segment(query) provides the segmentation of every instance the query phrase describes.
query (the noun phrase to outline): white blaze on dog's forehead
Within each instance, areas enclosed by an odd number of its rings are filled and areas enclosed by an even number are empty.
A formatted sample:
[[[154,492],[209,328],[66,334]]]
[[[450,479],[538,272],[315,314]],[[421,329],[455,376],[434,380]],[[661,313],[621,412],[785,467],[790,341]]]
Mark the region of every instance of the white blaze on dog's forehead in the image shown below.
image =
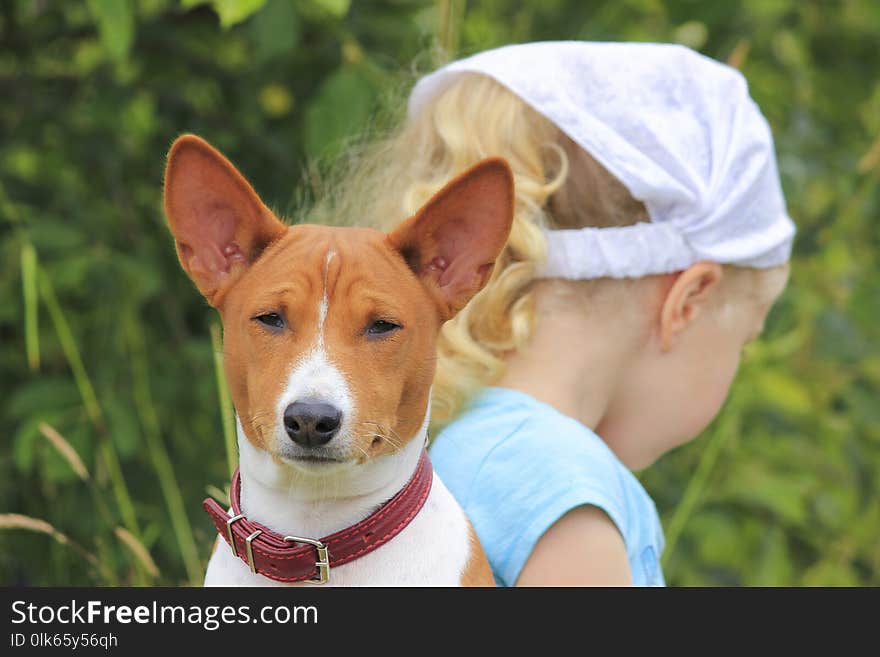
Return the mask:
[[[327,254],[325,260],[325,264],[323,280],[323,285],[322,298],[319,307],[319,339],[323,344],[323,330],[329,305],[329,300],[327,287],[330,262],[336,254],[334,251],[330,250]]]

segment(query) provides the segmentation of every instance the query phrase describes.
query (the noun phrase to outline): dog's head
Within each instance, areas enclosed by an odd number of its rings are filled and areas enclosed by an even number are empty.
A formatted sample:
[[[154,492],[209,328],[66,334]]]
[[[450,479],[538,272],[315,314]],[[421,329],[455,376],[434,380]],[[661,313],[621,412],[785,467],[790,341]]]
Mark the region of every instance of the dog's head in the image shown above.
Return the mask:
[[[486,282],[510,231],[513,209],[513,178],[507,163],[499,159],[484,160],[448,184],[411,217],[389,234],[369,229],[283,224],[263,203],[244,177],[217,151],[197,136],[180,136],[169,153],[165,177],[165,211],[182,266],[211,305],[221,313],[224,331],[224,366],[234,404],[247,440],[279,461],[313,473],[362,462],[396,451],[418,434],[425,415],[435,367],[435,343],[441,324],[455,315]]]

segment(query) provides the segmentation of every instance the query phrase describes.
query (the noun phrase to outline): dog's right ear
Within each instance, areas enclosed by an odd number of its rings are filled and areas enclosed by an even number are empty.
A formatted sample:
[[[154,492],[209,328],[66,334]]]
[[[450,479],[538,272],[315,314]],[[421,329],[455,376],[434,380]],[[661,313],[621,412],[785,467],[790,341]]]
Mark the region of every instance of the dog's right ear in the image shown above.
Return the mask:
[[[195,135],[183,135],[175,141],[169,153],[165,172],[164,193],[165,212],[181,265],[210,304],[216,307],[221,301],[224,293],[241,273],[269,244],[282,236],[288,228],[262,202],[251,186],[229,161],[209,144]]]

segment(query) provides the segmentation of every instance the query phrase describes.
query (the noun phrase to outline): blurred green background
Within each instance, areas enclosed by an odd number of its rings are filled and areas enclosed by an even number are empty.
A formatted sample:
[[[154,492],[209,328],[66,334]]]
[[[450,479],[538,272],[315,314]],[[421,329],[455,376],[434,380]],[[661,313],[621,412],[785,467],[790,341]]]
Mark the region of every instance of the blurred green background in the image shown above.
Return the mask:
[[[0,583],[34,585],[199,584],[215,533],[200,504],[207,492],[222,498],[229,474],[226,444],[230,415],[216,376],[216,319],[178,266],[160,207],[164,155],[176,134],[196,131],[226,152],[276,210],[295,220],[313,197],[324,166],[382,110],[396,107],[416,75],[452,57],[507,43],[547,39],[678,41],[741,68],[773,129],[790,212],[799,226],[790,287],[769,318],[765,338],[750,349],[725,410],[699,439],[665,457],[640,476],[657,503],[668,535],[664,569],[671,585],[879,585],[880,581],[880,320],[880,3],[870,0],[832,2],[645,0],[440,1],[280,0],[17,0],[0,3],[0,543]]]

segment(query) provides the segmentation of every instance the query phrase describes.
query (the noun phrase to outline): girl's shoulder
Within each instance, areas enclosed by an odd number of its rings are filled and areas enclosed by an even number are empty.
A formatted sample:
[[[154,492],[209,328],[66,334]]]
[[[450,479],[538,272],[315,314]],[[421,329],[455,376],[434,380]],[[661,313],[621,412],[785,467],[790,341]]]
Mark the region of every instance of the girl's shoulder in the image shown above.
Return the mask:
[[[600,437],[584,425],[523,393],[503,388],[488,388],[476,399],[464,414],[440,432],[431,448],[431,457],[438,474],[468,514],[482,542],[499,581],[512,583],[538,539],[554,522],[570,510],[583,505],[593,505],[603,510],[620,530],[633,563],[649,542],[657,554],[663,548],[659,520],[653,502],[636,478],[617,458]]]
[[[485,388],[459,418],[445,427],[432,444],[431,455],[438,470],[448,470],[453,477],[476,477],[480,474],[494,473],[503,476],[506,470],[520,471],[524,467],[534,475],[543,472],[557,482],[561,474],[579,478],[607,478],[610,486],[620,477],[631,474],[599,436],[581,423],[524,393],[506,388]]]

